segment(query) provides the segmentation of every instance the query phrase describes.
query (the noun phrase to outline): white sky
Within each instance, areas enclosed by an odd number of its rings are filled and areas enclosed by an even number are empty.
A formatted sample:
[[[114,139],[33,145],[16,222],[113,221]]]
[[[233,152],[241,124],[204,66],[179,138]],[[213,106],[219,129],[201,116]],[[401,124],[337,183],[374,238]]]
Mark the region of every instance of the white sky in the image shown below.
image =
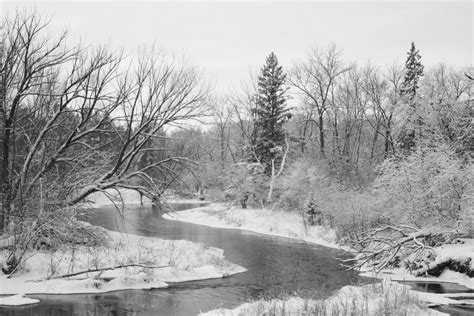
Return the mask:
[[[430,2],[426,1],[370,2],[351,1],[261,2],[195,2],[157,2],[153,1],[131,2],[110,1],[98,2],[71,1],[53,2],[8,2],[1,0],[2,12],[12,12],[18,7],[32,7],[53,17],[54,30],[69,29],[73,39],[83,38],[86,43],[97,44],[107,43],[113,47],[123,47],[129,52],[140,46],[154,44],[165,49],[169,53],[184,55],[205,72],[207,78],[214,83],[218,91],[227,91],[240,88],[242,82],[249,80],[249,72],[258,69],[264,62],[266,56],[272,51],[276,53],[282,65],[287,69],[296,61],[301,60],[311,47],[324,47],[333,43],[343,50],[343,58],[348,61],[370,62],[380,66],[404,61],[411,42],[414,41],[422,56],[422,62],[427,66],[443,62],[456,67],[473,65],[473,1]]]

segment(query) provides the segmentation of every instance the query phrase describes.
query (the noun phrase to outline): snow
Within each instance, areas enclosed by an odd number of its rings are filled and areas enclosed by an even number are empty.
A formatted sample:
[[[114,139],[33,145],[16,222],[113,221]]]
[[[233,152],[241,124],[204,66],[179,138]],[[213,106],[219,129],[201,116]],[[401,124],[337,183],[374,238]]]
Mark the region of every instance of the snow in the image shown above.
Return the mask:
[[[140,199],[140,194],[135,190],[120,188],[122,189],[108,189],[103,192],[96,192],[92,194],[87,197],[88,207],[97,208],[116,204],[117,205],[121,205],[123,199],[124,204],[131,205],[138,205],[142,204],[145,205],[149,205],[153,202],[148,198],[144,196]]]
[[[291,238],[313,243],[333,248],[340,248],[336,243],[336,234],[333,230],[319,226],[306,226],[301,215],[301,214],[264,209],[245,209],[233,207],[229,207],[224,204],[217,203],[206,206],[178,212],[174,212],[163,215],[164,218],[171,220],[177,220],[202,225],[219,228],[223,228],[240,229],[268,235]]]
[[[184,198],[174,193],[165,191],[162,196],[162,200],[166,202],[167,203],[195,203],[193,204],[202,203],[211,203],[211,202],[206,200],[202,200],[198,197],[192,198]]]
[[[87,207],[98,208],[105,206],[117,205],[121,205],[123,200],[124,205],[151,205],[153,202],[149,198],[144,196],[140,198],[140,194],[137,191],[129,189],[122,188],[118,189],[108,189],[103,192],[96,192],[92,194],[87,197]],[[168,193],[162,196],[162,200],[167,203],[209,203],[209,201],[201,200],[199,198],[189,199],[185,199],[173,194]]]
[[[212,204],[203,207],[166,214],[162,216],[171,220],[176,220],[213,227],[239,229],[265,234],[298,239],[330,247],[340,248],[336,243],[336,236],[335,232],[320,226],[305,226],[302,217],[297,214],[263,209],[244,209],[233,207],[229,207],[223,204]],[[384,279],[385,284],[390,284],[389,288],[393,288],[395,293],[409,290],[410,296],[429,305],[455,305],[461,302],[449,298],[448,295],[410,291],[408,286],[389,281],[408,281],[451,282],[461,284],[474,289],[474,279],[460,273],[452,271],[445,271],[438,277],[419,277],[412,275],[404,269],[389,269],[375,275],[371,272],[362,273],[363,276],[373,277]],[[227,310],[223,309],[211,312],[205,315],[237,315],[271,313],[276,309],[298,314],[303,305],[306,309],[309,304],[322,304],[319,302],[313,301],[296,297],[284,300],[259,301],[245,304],[233,310]],[[450,258],[471,257],[471,264],[474,264],[474,240],[464,240],[464,244],[447,245],[435,248],[436,260],[443,261]],[[359,287],[344,287],[336,296],[340,300],[349,297],[353,298],[361,295],[361,291],[366,295],[367,290]],[[381,299],[381,294],[376,291],[371,304],[377,306],[376,298]],[[437,315],[442,313],[432,310],[422,312]],[[416,306],[408,314],[420,312]],[[335,302],[334,297],[324,303]]]
[[[194,204],[207,203],[211,203],[211,202],[206,200],[202,200],[197,198],[192,199],[175,197],[164,197],[163,200],[167,203],[190,203]]]
[[[396,269],[386,269],[377,274],[370,272],[365,272],[360,275],[370,277],[398,281],[443,282],[456,283],[474,289],[474,278],[470,278],[465,274],[449,270],[445,270],[439,277],[426,277],[414,276],[408,271],[402,268]],[[461,239],[465,243],[459,244],[447,244],[434,248],[435,255],[435,259],[434,263],[439,263],[451,259],[457,259],[470,258],[471,269],[474,269],[474,239]]]
[[[439,277],[429,277],[414,276],[408,271],[402,268],[396,269],[383,269],[380,273],[376,274],[372,272],[365,272],[360,274],[363,276],[382,279],[386,282],[393,281],[405,281],[428,282],[446,282],[459,284],[474,289],[474,278],[471,278],[465,274],[449,270],[445,270]],[[435,263],[443,262],[449,259],[471,258],[471,268],[473,268],[474,260],[474,239],[463,239],[464,244],[449,244],[434,248],[435,254]],[[469,301],[455,300],[452,298],[460,297],[465,298],[471,296],[467,293],[459,293],[455,295],[449,293],[445,294],[441,294],[418,292],[414,292],[420,301],[426,302],[429,306],[448,305],[465,305],[474,306],[474,303]]]
[[[421,303],[426,297],[418,295],[421,293],[411,291],[408,286],[399,284],[394,282],[385,281],[381,283],[358,286],[346,286],[342,288],[329,298],[325,300],[321,300],[307,299],[299,297],[293,297],[286,299],[260,300],[255,302],[243,304],[234,309],[220,309],[208,312],[200,315],[212,316],[223,315],[227,316],[238,315],[260,315],[264,314],[281,315],[304,315],[308,314],[341,315],[388,315],[395,314],[416,315],[446,315],[443,313],[429,309]],[[457,302],[446,298],[445,298],[445,303]]]
[[[425,277],[415,276],[411,274],[407,271],[401,268],[396,269],[386,269],[377,274],[372,272],[364,272],[360,274],[362,276],[374,278],[390,280],[395,281],[405,281],[428,282],[443,282],[459,284],[464,286],[468,288],[474,289],[474,278],[470,278],[466,275],[461,273],[447,270],[442,273],[439,277]]]
[[[167,282],[176,282],[214,278],[220,278],[246,271],[246,269],[225,260],[223,250],[205,245],[184,240],[168,240],[106,231],[110,238],[109,245],[92,247],[78,246],[74,249],[61,249],[53,253],[45,252],[28,253],[26,260],[19,271],[10,278],[5,275],[0,276],[0,294],[32,293],[57,294],[80,293],[98,293],[129,289],[146,289],[167,287]],[[114,267],[132,263],[142,263],[143,266],[127,267],[99,272],[92,272],[66,278],[57,278],[62,275],[98,268]],[[8,252],[4,251],[0,253],[0,261],[4,261]]]
[[[33,299],[24,297],[26,295],[24,294],[18,294],[16,295],[4,297],[0,297],[0,305],[17,306],[35,304],[41,302],[37,299]]]

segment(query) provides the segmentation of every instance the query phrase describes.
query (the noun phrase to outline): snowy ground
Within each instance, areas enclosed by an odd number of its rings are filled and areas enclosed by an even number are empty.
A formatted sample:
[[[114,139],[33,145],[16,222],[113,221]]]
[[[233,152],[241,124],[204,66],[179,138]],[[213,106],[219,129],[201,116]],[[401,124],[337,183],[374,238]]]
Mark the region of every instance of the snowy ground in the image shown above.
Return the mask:
[[[17,306],[35,304],[41,302],[37,299],[25,298],[25,294],[16,294],[18,295],[14,295],[5,297],[0,297],[0,305]]]
[[[421,302],[429,302],[432,300],[442,300],[446,304],[453,304],[459,302],[443,297],[437,298],[432,296],[410,290],[408,286],[399,284],[394,282],[385,281],[381,283],[365,285],[360,287],[350,286],[345,286],[338,291],[331,297],[325,300],[306,299],[298,297],[294,297],[287,299],[260,300],[255,302],[245,303],[234,309],[220,309],[208,312],[200,315],[212,316],[263,315],[361,315],[373,316],[384,315],[445,315],[435,310],[428,309],[428,305]]]
[[[334,248],[339,248],[336,244],[336,235],[334,231],[320,226],[306,226],[300,214],[262,209],[243,209],[234,207],[230,207],[224,204],[213,204],[193,209],[165,214],[163,218],[220,228],[229,228],[246,230],[264,234],[297,239]]]
[[[61,249],[53,253],[39,252],[27,254],[28,258],[20,270],[9,279],[4,275],[0,276],[0,294],[31,294],[36,293],[51,294],[82,293],[93,293],[129,289],[142,289],[166,287],[168,282],[175,282],[215,278],[219,278],[246,271],[243,267],[231,263],[225,260],[223,250],[198,243],[182,240],[175,241],[149,237],[138,236],[107,231],[110,238],[108,245],[92,247],[79,246],[74,249]],[[14,297],[0,298],[0,305],[17,304],[23,303],[30,304],[34,302],[19,295]],[[131,266],[99,272],[84,273],[73,277],[61,278],[62,275],[89,270],[121,266],[140,263],[140,266]],[[0,256],[0,261],[4,261],[7,254],[5,250]]]
[[[113,204],[120,205],[123,203],[129,205],[136,205],[138,204],[149,205],[152,203],[150,199],[146,197],[140,197],[140,195],[137,191],[128,189],[122,189],[118,190],[114,189],[109,189],[104,192],[98,192],[94,193],[87,197],[87,207],[98,208],[104,206],[115,205]]]
[[[116,190],[118,189],[108,189],[103,192],[97,192],[90,195],[87,199],[88,203],[87,202],[87,207],[98,208],[105,206],[116,205],[121,205],[123,200],[123,204],[130,205],[151,205],[152,201],[148,198],[144,196],[140,198],[140,194],[137,191],[129,189],[122,189]],[[192,199],[184,199],[172,193],[169,193],[162,196],[163,200],[168,203],[206,203],[207,201],[196,198]]]
[[[371,272],[366,272],[362,274],[363,276],[374,277],[384,279],[388,279],[396,281],[431,281],[448,282],[460,284],[472,289],[474,289],[474,278],[470,278],[465,274],[448,270],[446,270],[438,277],[424,277],[414,276],[404,269],[400,268],[401,269],[387,269],[378,274],[375,274]],[[449,244],[434,248],[435,254],[435,261],[431,264],[444,262],[450,259],[459,259],[470,260],[471,270],[474,270],[474,239],[463,239],[464,244]]]

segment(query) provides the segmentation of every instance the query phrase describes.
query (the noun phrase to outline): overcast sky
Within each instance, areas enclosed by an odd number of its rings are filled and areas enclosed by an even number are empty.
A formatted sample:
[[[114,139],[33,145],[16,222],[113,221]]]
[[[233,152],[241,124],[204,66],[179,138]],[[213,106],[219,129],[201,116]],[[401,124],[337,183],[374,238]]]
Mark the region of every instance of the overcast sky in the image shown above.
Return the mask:
[[[221,92],[237,88],[249,77],[249,71],[259,69],[269,52],[274,51],[285,68],[289,68],[294,62],[302,59],[311,47],[325,47],[334,42],[343,52],[344,60],[366,62],[370,59],[373,64],[382,66],[404,61],[411,42],[414,41],[422,56],[422,62],[427,66],[442,62],[457,67],[473,65],[473,1],[430,2],[426,1],[368,2],[355,1],[257,2],[156,2],[148,1],[139,3],[118,1],[90,2],[71,1],[53,2],[7,2],[1,0],[3,12],[10,12],[18,7],[32,7],[53,17],[53,25],[56,30],[67,28],[73,38],[82,38],[88,43],[106,43],[115,47],[124,47],[126,51],[132,51],[141,45],[155,44],[170,53],[183,54],[203,70]]]

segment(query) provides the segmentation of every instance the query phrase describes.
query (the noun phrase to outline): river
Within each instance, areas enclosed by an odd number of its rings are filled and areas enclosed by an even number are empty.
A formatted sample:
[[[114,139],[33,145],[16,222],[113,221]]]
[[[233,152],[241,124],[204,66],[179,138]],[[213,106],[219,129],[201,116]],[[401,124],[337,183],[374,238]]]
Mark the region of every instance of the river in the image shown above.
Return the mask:
[[[0,314],[16,316],[21,315],[193,315],[221,307],[228,308],[237,306],[245,302],[263,297],[275,297],[297,293],[301,295],[321,298],[329,296],[333,291],[349,284],[357,284],[363,281],[368,281],[341,267],[339,259],[348,257],[342,251],[290,239],[270,236],[235,229],[220,229],[163,219],[161,210],[156,207],[128,207],[121,215],[112,207],[105,207],[98,210],[89,211],[85,220],[95,225],[99,225],[111,230],[120,231],[133,234],[171,239],[184,239],[205,244],[223,249],[227,260],[245,267],[249,271],[226,278],[178,283],[171,283],[167,289],[117,291],[101,294],[45,295],[28,295],[28,297],[41,299],[41,303],[35,305],[11,308],[0,308]],[[175,204],[173,209],[178,210],[199,206],[194,204]]]

